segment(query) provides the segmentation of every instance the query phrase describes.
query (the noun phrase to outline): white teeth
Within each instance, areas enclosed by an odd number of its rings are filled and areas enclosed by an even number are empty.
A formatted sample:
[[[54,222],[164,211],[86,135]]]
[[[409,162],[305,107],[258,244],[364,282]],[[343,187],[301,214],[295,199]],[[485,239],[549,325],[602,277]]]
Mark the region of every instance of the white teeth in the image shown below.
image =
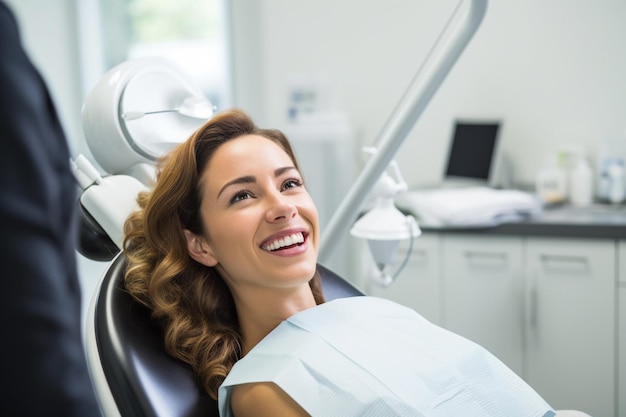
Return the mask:
[[[278,239],[263,246],[263,250],[273,251],[278,249],[296,244],[303,243],[304,241],[304,237],[302,233],[294,233],[294,234]]]

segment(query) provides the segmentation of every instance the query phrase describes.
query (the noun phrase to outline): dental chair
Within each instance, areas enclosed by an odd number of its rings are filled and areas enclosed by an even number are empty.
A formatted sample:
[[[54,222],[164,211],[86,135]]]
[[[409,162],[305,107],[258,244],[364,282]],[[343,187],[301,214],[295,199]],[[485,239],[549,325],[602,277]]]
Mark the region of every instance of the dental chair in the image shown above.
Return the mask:
[[[124,289],[123,278],[126,261],[122,251],[123,224],[128,215],[135,209],[137,193],[150,188],[155,172],[154,162],[165,152],[184,140],[213,114],[214,108],[185,72],[169,61],[157,58],[145,58],[128,61],[111,69],[87,96],[83,109],[83,127],[89,148],[98,167],[86,155],[79,155],[71,164],[78,183],[83,189],[79,201],[81,217],[81,235],[78,251],[90,260],[111,262],[93,295],[87,314],[85,340],[88,363],[97,396],[106,417],[205,417],[218,416],[217,403],[200,389],[189,366],[169,356],[164,350],[162,329],[150,319],[150,311],[132,298]],[[341,297],[363,295],[354,286],[322,266],[318,266],[327,300]]]
[[[150,311],[131,297],[124,289],[123,280],[125,257],[121,252],[115,258],[106,272],[92,300],[87,320],[86,344],[88,361],[97,394],[105,417],[218,417],[217,403],[200,389],[189,366],[169,356],[164,350],[162,330],[150,317]],[[324,292],[327,300],[344,297],[363,295],[354,286],[326,268],[318,264]]]

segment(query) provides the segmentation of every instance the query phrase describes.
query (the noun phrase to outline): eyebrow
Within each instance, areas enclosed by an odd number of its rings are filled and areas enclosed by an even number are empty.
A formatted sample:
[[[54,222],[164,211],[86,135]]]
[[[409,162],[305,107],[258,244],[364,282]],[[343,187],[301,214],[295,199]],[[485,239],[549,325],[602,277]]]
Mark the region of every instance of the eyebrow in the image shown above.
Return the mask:
[[[252,184],[256,182],[256,177],[252,176],[243,176],[234,179],[226,183],[220,190],[217,195],[217,199],[228,187],[239,184]],[[287,166],[285,167],[277,168],[274,172],[274,177],[278,177],[288,171],[293,170],[298,170],[293,166]]]

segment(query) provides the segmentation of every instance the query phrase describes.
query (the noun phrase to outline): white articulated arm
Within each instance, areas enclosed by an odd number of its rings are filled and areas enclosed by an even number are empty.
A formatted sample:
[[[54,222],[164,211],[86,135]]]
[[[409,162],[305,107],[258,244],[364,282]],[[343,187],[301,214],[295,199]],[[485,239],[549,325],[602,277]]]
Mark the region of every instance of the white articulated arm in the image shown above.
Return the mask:
[[[464,0],[459,3],[447,24],[405,93],[387,121],[376,143],[377,152],[367,163],[330,221],[321,241],[319,256],[320,262],[324,263],[333,252],[334,245],[350,228],[357,217],[371,189],[385,170],[421,114],[481,24],[487,8],[487,0]]]

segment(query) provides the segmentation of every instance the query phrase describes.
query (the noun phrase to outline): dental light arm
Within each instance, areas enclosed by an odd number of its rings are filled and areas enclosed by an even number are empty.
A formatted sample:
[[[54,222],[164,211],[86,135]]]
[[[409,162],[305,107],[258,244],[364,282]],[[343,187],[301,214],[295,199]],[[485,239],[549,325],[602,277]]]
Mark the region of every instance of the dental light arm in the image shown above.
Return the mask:
[[[115,175],[102,177],[92,164],[83,155],[79,155],[71,164],[73,173],[83,190],[80,196],[80,204],[92,217],[116,246],[121,251],[123,240],[123,225],[127,217],[136,207],[136,199],[139,192],[145,191],[149,188],[137,179],[127,175]]]
[[[358,216],[370,191],[385,170],[423,111],[481,24],[487,8],[487,0],[467,0],[459,3],[438,39],[383,128],[376,142],[377,152],[367,163],[335,213],[330,220],[321,242],[319,256],[320,262],[324,263],[333,252],[334,246],[341,236],[345,235]],[[463,7],[466,2],[468,7]]]

